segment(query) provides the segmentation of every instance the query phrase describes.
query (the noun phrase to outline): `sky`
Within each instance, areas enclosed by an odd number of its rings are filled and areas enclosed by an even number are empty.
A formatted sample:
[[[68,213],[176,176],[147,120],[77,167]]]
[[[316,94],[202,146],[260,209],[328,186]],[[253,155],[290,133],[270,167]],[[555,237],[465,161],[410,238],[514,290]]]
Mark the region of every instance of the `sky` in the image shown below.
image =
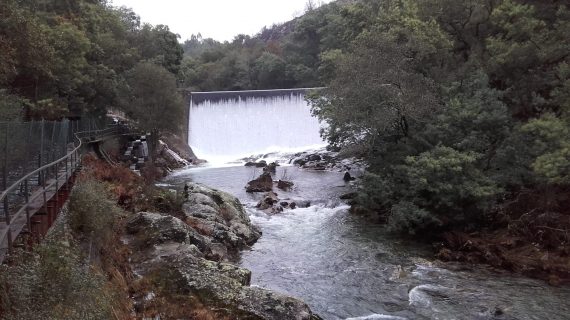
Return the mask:
[[[125,6],[131,8],[141,17],[141,21],[150,23],[154,25],[161,24],[168,25],[171,31],[180,35],[182,42],[187,39],[193,34],[201,33],[204,38],[211,38],[221,41],[231,40],[235,35],[242,34],[252,35],[257,33],[265,26],[270,26],[275,23],[280,23],[288,21],[302,13],[308,0],[112,0],[113,6]],[[332,0],[325,0],[321,2],[327,3]]]

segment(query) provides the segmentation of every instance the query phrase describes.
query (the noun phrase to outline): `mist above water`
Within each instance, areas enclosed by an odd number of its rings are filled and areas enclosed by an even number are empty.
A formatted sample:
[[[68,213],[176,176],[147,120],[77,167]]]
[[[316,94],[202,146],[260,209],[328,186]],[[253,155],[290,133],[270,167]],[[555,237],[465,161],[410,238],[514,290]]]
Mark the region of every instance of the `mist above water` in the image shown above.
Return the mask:
[[[256,154],[262,154],[276,152],[297,152],[326,146],[320,135],[321,126],[317,118],[311,115],[310,107],[304,97],[304,91],[272,90],[257,91],[237,92],[233,95],[217,93],[200,93],[199,98],[193,98],[190,105],[189,128],[189,143],[198,157],[215,164],[225,163]]]

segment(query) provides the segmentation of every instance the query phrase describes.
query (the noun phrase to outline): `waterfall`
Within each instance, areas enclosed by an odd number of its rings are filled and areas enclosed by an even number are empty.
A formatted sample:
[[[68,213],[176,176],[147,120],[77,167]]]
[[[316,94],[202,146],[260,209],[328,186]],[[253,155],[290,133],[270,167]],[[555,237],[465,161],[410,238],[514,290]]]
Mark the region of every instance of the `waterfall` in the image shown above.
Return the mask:
[[[319,121],[311,115],[310,107],[303,97],[307,89],[293,89],[289,90],[268,90],[213,92],[193,93],[191,97],[189,117],[189,143],[198,157],[216,163],[231,161],[250,156],[275,152],[296,152],[321,147],[325,145],[319,133],[320,127]]]

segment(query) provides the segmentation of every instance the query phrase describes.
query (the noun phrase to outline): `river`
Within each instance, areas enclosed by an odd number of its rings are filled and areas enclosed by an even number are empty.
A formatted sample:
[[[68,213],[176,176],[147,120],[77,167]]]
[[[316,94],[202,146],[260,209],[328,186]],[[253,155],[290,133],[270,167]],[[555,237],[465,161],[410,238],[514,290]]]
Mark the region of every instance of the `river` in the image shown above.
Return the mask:
[[[407,241],[389,234],[382,225],[375,224],[364,218],[348,213],[348,206],[337,199],[339,195],[348,191],[352,188],[343,182],[341,173],[308,171],[289,166],[279,167],[275,178],[286,177],[296,184],[291,192],[279,192],[280,198],[303,199],[310,201],[310,206],[270,216],[256,210],[255,205],[262,195],[245,193],[244,185],[259,174],[261,170],[237,165],[235,166],[194,168],[179,171],[167,178],[166,183],[179,186],[190,180],[232,193],[242,201],[254,223],[261,227],[264,236],[249,250],[244,252],[238,264],[253,271],[252,284],[292,295],[306,301],[314,311],[326,319],[463,319],[467,320],[480,319],[544,319],[557,320],[570,319],[570,288],[551,287],[541,281],[489,271],[483,266],[439,263],[433,260],[431,245]]]

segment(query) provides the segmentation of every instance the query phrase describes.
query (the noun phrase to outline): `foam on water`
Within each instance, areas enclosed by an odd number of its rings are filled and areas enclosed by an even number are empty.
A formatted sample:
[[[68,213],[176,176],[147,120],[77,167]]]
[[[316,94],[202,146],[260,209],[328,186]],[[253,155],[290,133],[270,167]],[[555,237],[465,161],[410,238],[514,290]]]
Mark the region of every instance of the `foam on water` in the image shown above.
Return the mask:
[[[321,125],[317,119],[311,115],[310,108],[302,93],[288,94],[281,91],[276,91],[276,95],[265,97],[239,97],[239,99],[217,99],[209,100],[204,98],[197,104],[191,103],[189,121],[189,143],[198,157],[206,160],[212,165],[219,165],[256,154],[262,154],[278,152],[288,152],[293,153],[322,147],[326,145],[320,136]]]

